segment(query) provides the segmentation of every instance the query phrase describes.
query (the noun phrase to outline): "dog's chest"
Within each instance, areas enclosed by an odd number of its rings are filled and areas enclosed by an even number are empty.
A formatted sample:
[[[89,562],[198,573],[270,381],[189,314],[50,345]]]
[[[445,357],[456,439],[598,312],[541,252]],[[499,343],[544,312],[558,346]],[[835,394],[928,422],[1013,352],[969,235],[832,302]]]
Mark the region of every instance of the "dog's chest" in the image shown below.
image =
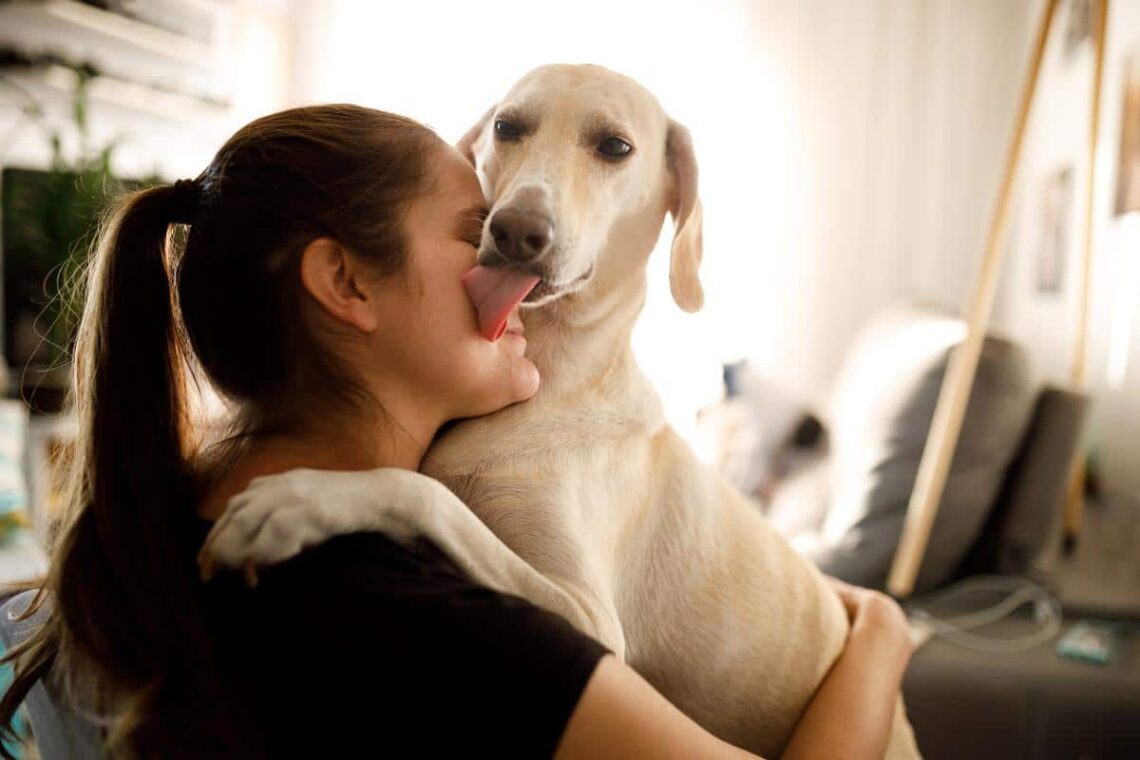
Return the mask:
[[[424,472],[442,481],[507,545],[527,561],[564,551],[579,554],[586,552],[605,564],[619,549],[617,544],[630,520],[642,509],[645,498],[650,446],[647,439],[637,437],[611,438],[576,436],[572,444],[515,446],[495,457],[481,456],[476,469],[465,460],[466,441],[462,447],[446,441],[425,464]]]

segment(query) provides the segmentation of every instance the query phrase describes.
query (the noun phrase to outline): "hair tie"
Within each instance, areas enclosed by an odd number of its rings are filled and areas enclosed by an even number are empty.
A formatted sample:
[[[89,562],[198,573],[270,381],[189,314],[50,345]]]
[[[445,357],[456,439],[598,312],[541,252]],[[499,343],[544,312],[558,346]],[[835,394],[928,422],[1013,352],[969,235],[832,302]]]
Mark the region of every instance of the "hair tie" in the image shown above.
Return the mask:
[[[195,179],[182,179],[175,182],[172,187],[173,191],[172,203],[173,207],[173,223],[192,224],[196,219],[199,203],[199,187]]]

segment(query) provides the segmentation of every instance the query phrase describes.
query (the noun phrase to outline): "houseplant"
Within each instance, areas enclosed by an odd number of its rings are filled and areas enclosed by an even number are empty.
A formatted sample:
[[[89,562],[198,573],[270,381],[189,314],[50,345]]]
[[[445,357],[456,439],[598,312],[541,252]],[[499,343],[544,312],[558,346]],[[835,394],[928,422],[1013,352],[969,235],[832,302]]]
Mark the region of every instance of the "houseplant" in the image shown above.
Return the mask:
[[[3,181],[4,346],[6,360],[22,396],[39,411],[58,411],[66,394],[74,330],[83,295],[74,286],[85,264],[98,217],[111,197],[140,182],[126,182],[114,174],[112,161],[119,139],[98,146],[92,142],[89,118],[89,85],[98,72],[88,65],[68,65],[75,74],[75,85],[70,95],[70,119],[63,129],[52,125],[35,99],[25,92],[25,113],[39,124],[50,147],[50,160],[46,169],[4,168]],[[65,148],[65,129],[74,134],[76,149],[69,154]]]

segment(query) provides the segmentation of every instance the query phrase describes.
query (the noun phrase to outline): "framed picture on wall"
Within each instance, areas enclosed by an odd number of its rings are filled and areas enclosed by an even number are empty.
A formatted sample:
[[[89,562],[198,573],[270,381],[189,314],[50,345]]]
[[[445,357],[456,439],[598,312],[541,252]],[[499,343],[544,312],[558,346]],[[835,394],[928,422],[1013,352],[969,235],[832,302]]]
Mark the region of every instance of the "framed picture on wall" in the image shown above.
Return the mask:
[[[1115,210],[1116,215],[1140,211],[1140,50],[1125,60],[1124,87],[1119,160]]]
[[[1065,270],[1069,245],[1071,213],[1073,205],[1073,172],[1071,167],[1064,167],[1045,176],[1041,190],[1040,235],[1035,271],[1036,292],[1042,295],[1056,295],[1062,292],[1064,285]]]
[[[1093,17],[1093,5],[1092,0],[1068,0],[1068,13],[1065,32],[1065,55],[1070,56],[1090,37],[1091,33]]]

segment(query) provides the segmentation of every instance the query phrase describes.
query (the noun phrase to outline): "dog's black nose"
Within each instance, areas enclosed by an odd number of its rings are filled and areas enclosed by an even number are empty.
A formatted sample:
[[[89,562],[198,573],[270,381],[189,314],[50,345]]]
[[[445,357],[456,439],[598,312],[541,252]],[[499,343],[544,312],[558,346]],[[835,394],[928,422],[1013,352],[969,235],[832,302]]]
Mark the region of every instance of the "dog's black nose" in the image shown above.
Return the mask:
[[[523,209],[504,208],[495,212],[490,221],[489,230],[500,254],[509,260],[518,261],[530,261],[540,257],[550,249],[553,238],[553,226],[549,219],[540,213]]]

